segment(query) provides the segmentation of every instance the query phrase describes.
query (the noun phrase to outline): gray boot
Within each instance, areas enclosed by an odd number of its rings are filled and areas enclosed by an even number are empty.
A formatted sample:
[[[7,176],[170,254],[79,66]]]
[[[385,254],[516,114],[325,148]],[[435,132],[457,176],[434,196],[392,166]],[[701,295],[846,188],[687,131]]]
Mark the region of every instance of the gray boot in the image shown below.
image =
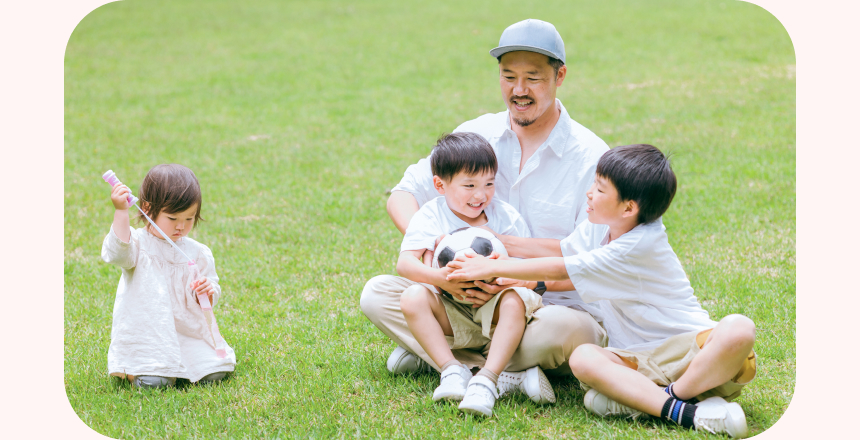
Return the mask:
[[[207,375],[200,379],[198,383],[205,384],[211,383],[215,382],[220,381],[226,377],[227,372],[218,372],[212,373]]]
[[[132,382],[132,386],[139,388],[162,388],[171,387],[175,385],[176,378],[163,377],[157,376],[136,376]]]

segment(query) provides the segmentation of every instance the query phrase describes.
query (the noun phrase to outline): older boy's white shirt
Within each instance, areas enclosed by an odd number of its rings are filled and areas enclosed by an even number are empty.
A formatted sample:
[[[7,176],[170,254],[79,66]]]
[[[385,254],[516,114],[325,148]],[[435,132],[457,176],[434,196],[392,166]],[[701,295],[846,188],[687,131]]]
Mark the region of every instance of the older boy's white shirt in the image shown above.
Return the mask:
[[[648,350],[657,346],[668,337],[691,331],[698,331],[713,327],[717,324],[709,318],[708,313],[701,308],[679,260],[669,244],[661,218],[652,223],[640,225],[609,243],[608,228],[585,221],[575,232],[561,242],[565,265],[570,278],[583,300],[599,303],[604,316],[604,326],[609,338],[609,346],[636,351]]]
[[[458,217],[449,207],[444,197],[438,197],[423,205],[410,221],[401,244],[401,252],[413,250],[434,249],[436,237],[447,234],[470,225]],[[487,226],[494,231],[501,234],[529,238],[531,235],[527,225],[521,215],[509,204],[493,198],[484,211],[487,217]]]
[[[572,233],[576,227],[586,219],[586,194],[593,181],[597,162],[604,152],[608,151],[607,144],[589,130],[572,119],[560,101],[556,100],[561,116],[547,139],[527,161],[520,172],[519,168],[522,152],[517,136],[511,129],[508,111],[485,115],[460,125],[454,132],[475,132],[487,139],[496,153],[499,165],[495,183],[496,189],[495,198],[509,203],[522,215],[533,237],[563,239]],[[402,181],[391,191],[405,191],[411,193],[421,206],[439,196],[433,186],[429,156],[407,168]],[[586,305],[575,291],[563,292],[546,292],[543,297],[544,303],[562,305],[581,309],[591,313],[598,321],[603,318],[595,305]]]

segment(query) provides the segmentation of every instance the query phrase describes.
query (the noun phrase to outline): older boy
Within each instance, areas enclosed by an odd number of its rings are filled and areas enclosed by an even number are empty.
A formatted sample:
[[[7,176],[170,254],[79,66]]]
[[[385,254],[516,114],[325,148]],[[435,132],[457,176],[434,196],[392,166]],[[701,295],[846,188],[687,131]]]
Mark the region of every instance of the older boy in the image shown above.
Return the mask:
[[[483,137],[474,133],[456,133],[441,137],[434,148],[431,162],[436,190],[443,196],[427,203],[412,217],[401,245],[401,252],[397,265],[397,272],[404,277],[400,305],[410,330],[422,348],[441,372],[441,383],[434,392],[433,399],[463,400],[459,407],[462,411],[478,415],[491,415],[496,398],[498,380],[520,342],[527,322],[542,305],[540,296],[530,289],[519,287],[507,290],[480,307],[460,303],[438,294],[432,282],[447,275],[452,269],[428,267],[421,260],[426,249],[435,249],[437,237],[465,227],[486,227],[507,235],[531,237],[526,223],[511,205],[493,198],[495,176],[498,166],[492,147]],[[473,378],[469,368],[454,358],[451,348],[478,349],[488,354],[485,366]],[[531,397],[540,403],[553,402],[555,397],[549,384],[539,367],[532,368],[536,383]],[[490,323],[495,324],[492,334]]]
[[[588,193],[588,221],[561,243],[565,258],[545,258],[520,261],[471,258],[448,265],[457,268],[448,278],[455,280],[502,276],[526,280],[571,280],[586,302],[600,301],[611,349],[588,344],[577,347],[569,361],[572,371],[586,390],[585,406],[594,413],[604,416],[619,414],[636,415],[644,413],[669,419],[685,427],[742,437],[748,433],[745,416],[738,403],[729,403],[755,375],[755,327],[751,320],[740,315],[729,315],[716,324],[700,306],[678,259],[668,242],[660,216],[668,209],[676,189],[676,180],[666,157],[651,145],[629,145],[613,149],[603,155],[597,166],[595,182]]]

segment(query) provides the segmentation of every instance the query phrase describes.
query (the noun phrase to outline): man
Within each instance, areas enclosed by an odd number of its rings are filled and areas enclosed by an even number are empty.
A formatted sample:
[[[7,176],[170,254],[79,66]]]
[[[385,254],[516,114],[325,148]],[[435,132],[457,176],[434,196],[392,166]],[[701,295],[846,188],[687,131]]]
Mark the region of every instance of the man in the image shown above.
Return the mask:
[[[525,258],[563,256],[559,242],[586,219],[586,193],[594,178],[595,167],[600,157],[609,147],[589,130],[572,120],[556,95],[566,76],[564,43],[553,25],[539,20],[529,19],[512,25],[503,32],[498,47],[489,52],[499,61],[499,80],[507,111],[483,116],[460,125],[454,132],[475,132],[488,139],[500,163],[495,182],[496,196],[514,206],[526,220],[534,239],[499,235],[510,256]],[[598,322],[603,320],[598,307],[584,303],[568,281],[559,283],[516,282],[543,295],[544,307],[536,311],[506,369],[506,373],[523,371],[537,366],[552,374],[571,374],[567,362],[574,348],[585,343],[605,346],[606,333]],[[442,367],[434,364],[409,331],[400,307],[400,293],[405,287],[398,284],[398,277],[383,275],[371,279],[363,290],[360,303],[363,313],[382,331],[399,345],[388,359],[387,368],[394,373],[405,373]],[[409,167],[400,183],[393,190],[387,204],[387,210],[396,227],[403,233],[420,206],[439,195],[434,188],[429,157]],[[443,277],[428,282],[449,292],[467,296],[477,305],[482,305],[506,287],[479,282],[450,282]],[[470,368],[483,366],[488,346],[480,350],[454,350],[455,358]],[[534,376],[503,374],[498,384],[500,391],[523,390]]]

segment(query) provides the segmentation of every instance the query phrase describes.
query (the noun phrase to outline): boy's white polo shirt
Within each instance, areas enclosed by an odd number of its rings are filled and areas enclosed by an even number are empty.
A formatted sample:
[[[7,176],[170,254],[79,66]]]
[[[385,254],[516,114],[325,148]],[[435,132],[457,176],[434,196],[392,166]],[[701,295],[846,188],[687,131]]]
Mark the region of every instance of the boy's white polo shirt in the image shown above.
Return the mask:
[[[449,234],[455,230],[471,226],[462,220],[450,209],[444,197],[439,197],[423,205],[410,221],[401,245],[401,252],[413,250],[427,249],[434,250],[436,238],[444,234]],[[487,226],[494,231],[501,234],[528,238],[531,237],[528,227],[523,219],[511,205],[499,200],[494,197],[484,210],[488,220]]]
[[[641,224],[609,243],[608,228],[604,225],[596,225],[586,221],[572,234],[561,242],[565,265],[570,278],[583,300],[590,302],[598,302],[604,315],[604,327],[609,335],[609,347],[638,351],[654,348],[667,338],[682,333],[713,328],[716,324],[700,306],[681,264],[668,242],[661,218],[649,224]]]
[[[586,219],[586,194],[593,181],[597,162],[604,152],[608,151],[607,144],[589,130],[572,119],[560,101],[556,100],[561,116],[547,139],[528,160],[520,173],[519,167],[522,151],[517,136],[511,129],[508,111],[494,114],[487,114],[462,124],[453,132],[475,132],[488,140],[495,152],[499,165],[495,181],[496,191],[494,199],[507,202],[522,215],[533,237],[563,239],[572,233],[576,227]],[[438,197],[438,192],[434,189],[429,157],[409,166],[400,182],[392,191],[405,191],[412,194],[420,206]],[[581,309],[590,313],[599,321],[602,317],[597,307],[586,305],[575,291],[563,292],[546,292],[543,296],[544,303],[562,305]]]

